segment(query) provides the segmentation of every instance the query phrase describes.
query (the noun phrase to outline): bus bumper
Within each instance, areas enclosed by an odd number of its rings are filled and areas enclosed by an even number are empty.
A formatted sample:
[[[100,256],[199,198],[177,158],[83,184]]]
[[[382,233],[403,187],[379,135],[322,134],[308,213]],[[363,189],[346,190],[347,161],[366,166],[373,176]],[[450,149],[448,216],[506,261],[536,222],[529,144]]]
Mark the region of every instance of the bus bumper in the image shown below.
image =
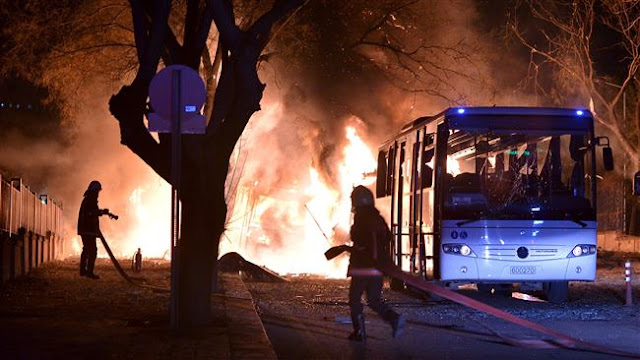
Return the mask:
[[[511,282],[538,281],[594,281],[596,274],[596,255],[592,255],[570,258],[531,262],[521,261],[509,261],[491,260],[457,255],[441,254],[441,264],[447,264],[447,267],[441,266],[441,280],[450,281],[475,281],[498,282],[504,281]]]

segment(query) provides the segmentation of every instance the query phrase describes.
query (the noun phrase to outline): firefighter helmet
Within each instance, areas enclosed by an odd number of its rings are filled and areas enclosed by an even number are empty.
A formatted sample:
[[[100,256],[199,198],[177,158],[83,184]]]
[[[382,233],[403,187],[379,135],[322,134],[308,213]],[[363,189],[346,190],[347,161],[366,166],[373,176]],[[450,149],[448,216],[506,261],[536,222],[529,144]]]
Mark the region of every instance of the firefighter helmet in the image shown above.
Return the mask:
[[[372,192],[364,186],[361,185],[354,188],[351,195],[352,205],[353,207],[372,206],[374,205],[374,198]]]
[[[98,191],[102,190],[101,184],[99,181],[95,180],[93,180],[89,185],[87,191]]]

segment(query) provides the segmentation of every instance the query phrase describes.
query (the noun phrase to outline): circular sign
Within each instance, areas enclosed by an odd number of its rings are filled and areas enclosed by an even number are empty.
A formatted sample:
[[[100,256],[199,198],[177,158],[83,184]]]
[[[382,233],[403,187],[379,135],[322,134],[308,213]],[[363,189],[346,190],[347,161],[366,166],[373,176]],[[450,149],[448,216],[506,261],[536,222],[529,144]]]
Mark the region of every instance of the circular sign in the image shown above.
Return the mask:
[[[196,71],[189,67],[182,65],[172,65],[163,69],[155,75],[150,84],[149,92],[149,96],[153,112],[158,116],[166,120],[170,120],[172,115],[172,109],[174,90],[174,76],[179,76],[180,107],[181,119],[185,121],[197,116],[199,116],[206,99],[206,90],[204,82]]]

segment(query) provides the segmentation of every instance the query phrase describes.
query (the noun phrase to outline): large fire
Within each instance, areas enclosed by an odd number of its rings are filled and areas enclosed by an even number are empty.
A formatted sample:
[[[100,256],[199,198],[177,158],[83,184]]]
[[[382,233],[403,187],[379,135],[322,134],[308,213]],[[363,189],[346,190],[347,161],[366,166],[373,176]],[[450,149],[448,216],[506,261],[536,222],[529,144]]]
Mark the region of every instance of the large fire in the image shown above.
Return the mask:
[[[296,183],[283,185],[278,189],[265,192],[258,179],[243,179],[235,193],[235,200],[227,222],[227,230],[220,241],[220,255],[235,250],[248,260],[282,274],[316,274],[331,277],[345,277],[348,258],[343,256],[327,262],[323,253],[331,246],[350,242],[348,235],[351,219],[351,206],[349,197],[353,187],[359,185],[372,185],[374,178],[366,175],[375,171],[376,163],[373,151],[364,143],[355,126],[347,126],[344,131],[343,147],[338,155],[337,180],[332,186],[325,182],[318,169],[313,166],[300,170],[301,176]],[[128,211],[118,225],[123,228],[127,227],[126,235],[112,237],[117,245],[113,246],[119,255],[130,256],[140,247],[144,257],[169,258],[170,212],[170,186],[157,177],[132,191],[128,200]]]
[[[373,153],[357,133],[356,127],[347,126],[344,133],[346,143],[341,152],[338,167],[338,188],[334,188],[323,181],[318,169],[310,166],[302,179],[308,179],[306,183],[301,183],[267,194],[251,194],[259,184],[251,182],[249,187],[245,186],[234,207],[232,218],[236,220],[228,228],[225,239],[221,242],[221,253],[232,251],[238,252],[254,263],[265,266],[281,274],[319,274],[331,277],[345,277],[348,258],[342,257],[328,262],[323,254],[331,246],[348,242],[348,234],[351,218],[351,205],[349,196],[353,187],[361,184],[370,185],[374,180],[365,175],[376,170],[376,162]]]

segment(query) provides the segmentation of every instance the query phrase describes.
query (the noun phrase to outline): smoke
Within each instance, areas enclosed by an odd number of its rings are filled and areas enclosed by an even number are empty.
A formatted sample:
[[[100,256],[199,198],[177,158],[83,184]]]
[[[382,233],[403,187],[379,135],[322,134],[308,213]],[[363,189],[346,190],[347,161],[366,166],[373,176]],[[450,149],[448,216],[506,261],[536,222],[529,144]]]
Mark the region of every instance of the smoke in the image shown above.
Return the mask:
[[[321,255],[330,245],[348,242],[349,206],[350,189],[342,186],[344,174],[340,166],[354,167],[359,164],[344,163],[344,151],[349,142],[345,129],[350,125],[369,147],[370,157],[376,158],[378,145],[398,132],[402,125],[419,117],[437,114],[448,106],[535,105],[537,100],[518,91],[517,80],[524,76],[528,58],[519,58],[509,51],[495,51],[505,47],[500,33],[483,31],[489,27],[502,25],[505,18],[495,19],[488,25],[481,11],[466,1],[426,1],[417,3],[407,15],[395,14],[393,26],[407,29],[407,42],[412,37],[427,39],[429,44],[443,48],[453,48],[469,55],[457,59],[446,50],[425,62],[438,77],[411,84],[434,91],[407,91],[407,74],[393,64],[393,54],[369,46],[352,46],[369,24],[341,20],[367,18],[352,2],[342,4],[314,2],[300,15],[299,24],[290,24],[293,34],[296,26],[306,25],[301,36],[310,41],[292,49],[290,39],[286,37],[273,45],[272,52],[290,55],[286,57],[271,57],[260,74],[267,87],[262,103],[263,110],[252,118],[237,150],[235,171],[240,194],[229,217],[226,238],[221,245],[221,252],[238,251],[250,259],[282,272],[316,271],[341,275],[345,264],[332,267]]]
[[[72,116],[60,124],[60,133],[49,136],[36,136],[23,130],[17,129],[2,133],[0,152],[0,167],[13,176],[20,176],[35,193],[46,193],[52,198],[62,203],[64,216],[64,235],[67,241],[65,252],[67,256],[77,253],[81,246],[75,228],[79,206],[83,198],[83,194],[91,180],[99,180],[103,187],[99,199],[99,206],[119,215],[121,219],[117,222],[101,216],[101,228],[116,253],[125,254],[133,253],[137,243],[143,239],[130,239],[128,233],[140,225],[130,204],[130,198],[135,189],[142,188],[151,183],[155,189],[162,186],[157,184],[158,178],[147,166],[119,142],[119,131],[117,121],[108,113],[107,105],[112,89],[95,81],[93,86],[85,86],[74,100],[78,104]]]
[[[280,272],[332,272],[335,264],[326,262],[322,254],[330,245],[348,241],[349,207],[349,189],[344,187],[344,172],[340,167],[345,157],[344,150],[349,143],[345,129],[349,125],[370,148],[370,156],[375,159],[378,145],[392,136],[406,123],[418,117],[435,114],[452,105],[534,105],[537,99],[518,92],[515,83],[524,75],[528,58],[511,51],[505,51],[501,34],[486,29],[502,26],[504,19],[487,17],[490,10],[475,7],[468,1],[422,1],[415,4],[407,11],[395,13],[384,24],[406,40],[408,50],[420,39],[433,46],[452,47],[467,55],[458,57],[456,52],[436,51],[428,58],[432,79],[420,69],[417,81],[404,71],[393,55],[378,47],[354,45],[375,19],[375,4],[363,1],[343,2],[319,1],[308,3],[269,49],[278,56],[271,56],[261,69],[261,78],[267,85],[260,111],[253,116],[233,155],[228,181],[227,201],[233,208],[227,220],[227,231],[221,240],[221,251],[239,251],[251,260],[268,266]],[[67,238],[75,242],[75,222],[82,194],[91,180],[100,180],[104,186],[98,204],[122,216],[117,222],[102,218],[101,226],[111,245],[121,254],[131,254],[141,245],[144,255],[161,256],[169,243],[169,187],[153,171],[119,142],[118,125],[107,110],[108,98],[119,85],[88,78],[81,91],[69,94],[79,106],[64,127],[68,140],[3,132],[0,165],[64,203]],[[362,164],[346,164],[355,168]]]

